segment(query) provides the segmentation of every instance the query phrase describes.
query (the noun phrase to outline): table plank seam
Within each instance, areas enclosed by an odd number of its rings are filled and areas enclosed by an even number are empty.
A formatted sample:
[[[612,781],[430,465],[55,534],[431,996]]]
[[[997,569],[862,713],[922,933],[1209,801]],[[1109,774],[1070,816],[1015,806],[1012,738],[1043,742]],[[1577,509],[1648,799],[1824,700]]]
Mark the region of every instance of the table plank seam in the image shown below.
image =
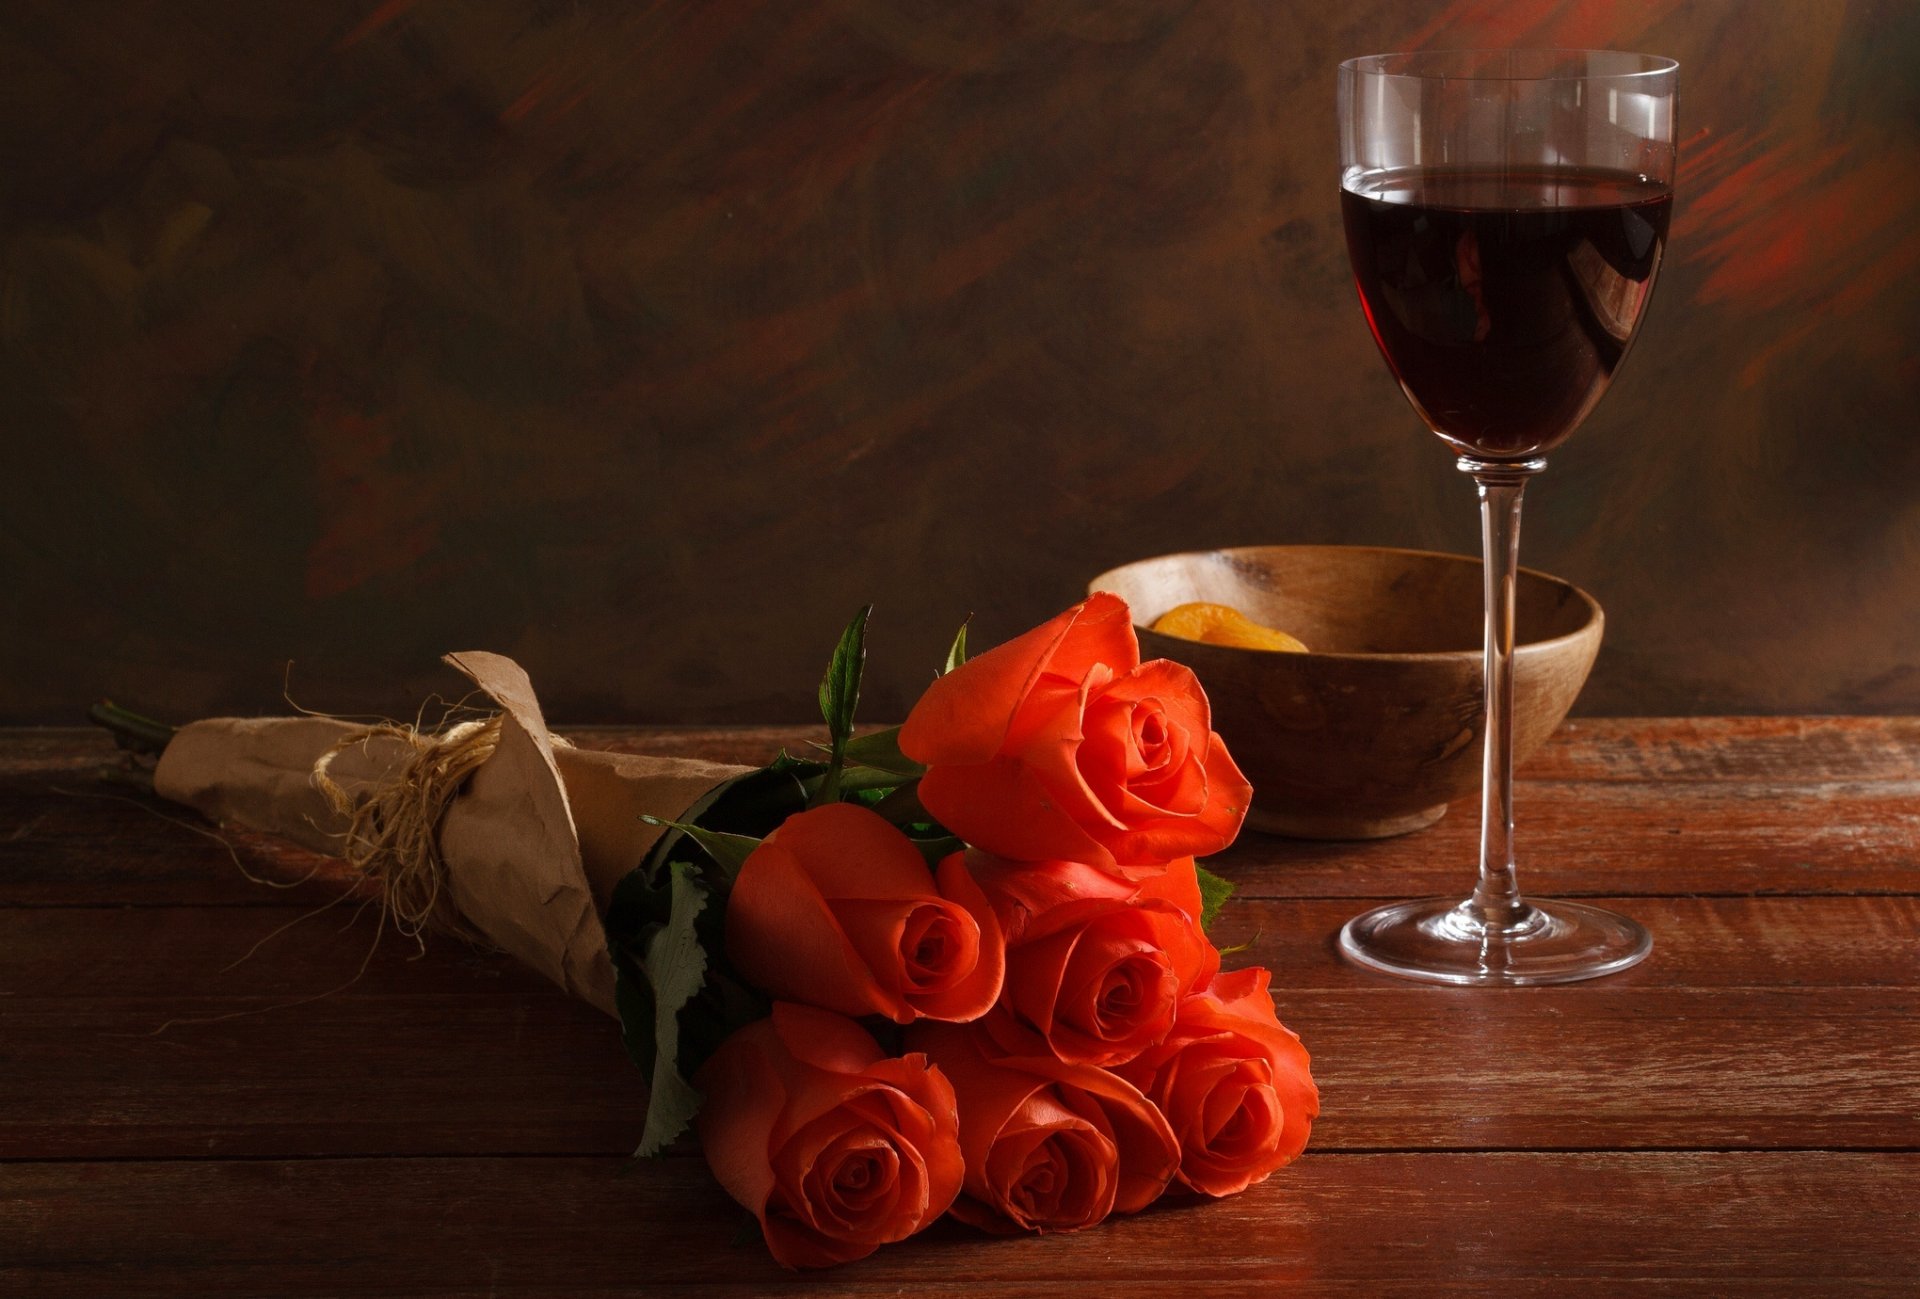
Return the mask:
[[[1623,891],[1619,889],[1586,890],[1561,888],[1550,891],[1553,897],[1684,900],[1812,900],[1858,898],[1920,898],[1920,889],[1866,888],[1817,890],[1677,891]],[[180,903],[136,900],[121,902],[51,902],[0,900],[0,911],[59,911],[94,912],[238,909],[323,910],[326,904],[313,901],[301,901],[264,894],[259,897],[245,897]],[[1270,902],[1315,902],[1348,901],[1365,910],[1365,904],[1400,900],[1404,893],[1298,893],[1258,892],[1240,888],[1233,896],[1235,900]],[[1232,883],[1230,866],[1221,872]]]
[[[645,1165],[626,1152],[561,1150],[477,1150],[452,1152],[386,1151],[343,1154],[249,1153],[148,1155],[0,1156],[0,1168],[66,1165],[289,1164],[426,1161],[545,1160],[602,1161]],[[1301,1159],[1391,1156],[1538,1156],[1607,1155],[1641,1157],[1676,1155],[1833,1155],[1837,1156],[1920,1155],[1920,1145],[1667,1145],[1651,1146],[1581,1145],[1537,1146],[1312,1146]],[[674,1149],[661,1158],[671,1162],[700,1158],[698,1151]]]

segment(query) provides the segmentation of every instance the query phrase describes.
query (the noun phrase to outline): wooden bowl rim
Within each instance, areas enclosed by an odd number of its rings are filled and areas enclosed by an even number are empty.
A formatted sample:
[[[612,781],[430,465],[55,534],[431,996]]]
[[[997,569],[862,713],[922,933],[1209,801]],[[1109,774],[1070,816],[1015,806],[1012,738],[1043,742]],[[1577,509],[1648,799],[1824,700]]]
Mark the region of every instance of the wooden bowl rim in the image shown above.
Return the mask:
[[[1118,573],[1149,564],[1180,558],[1219,555],[1234,556],[1278,552],[1339,551],[1361,553],[1405,555],[1481,566],[1482,557],[1402,547],[1306,543],[1298,544],[1241,546],[1174,552],[1139,559],[1107,569],[1088,582],[1088,595],[1101,591],[1120,594],[1104,583]],[[1169,640],[1227,653],[1268,655],[1275,659],[1310,659],[1380,663],[1396,662],[1438,664],[1461,662],[1478,666],[1485,654],[1481,648],[1449,651],[1403,652],[1328,652],[1309,650],[1300,653],[1216,645],[1153,633]],[[1556,647],[1570,645],[1603,631],[1605,613],[1595,597],[1571,581],[1522,565],[1519,571],[1570,591],[1584,605],[1588,616],[1576,629],[1556,637],[1516,643],[1515,652],[1537,655]],[[1135,632],[1152,630],[1136,622]]]

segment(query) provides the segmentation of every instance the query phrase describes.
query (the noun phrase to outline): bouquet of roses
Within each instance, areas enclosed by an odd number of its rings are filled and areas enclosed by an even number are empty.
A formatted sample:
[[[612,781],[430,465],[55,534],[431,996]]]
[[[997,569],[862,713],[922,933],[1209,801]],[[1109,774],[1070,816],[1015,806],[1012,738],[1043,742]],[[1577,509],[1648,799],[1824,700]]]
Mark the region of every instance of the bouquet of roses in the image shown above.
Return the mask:
[[[440,924],[497,945],[619,1017],[630,1054],[650,1079],[640,1154],[657,1154],[691,1125],[720,1184],[757,1217],[774,1258],[792,1268],[847,1262],[949,1214],[991,1232],[1074,1230],[1144,1207],[1170,1189],[1216,1197],[1243,1190],[1300,1154],[1319,1106],[1304,1048],[1277,1020],[1265,969],[1225,971],[1203,928],[1229,888],[1194,863],[1235,838],[1251,791],[1211,726],[1206,698],[1188,668],[1141,660],[1126,604],[1098,595],[969,662],[963,629],[941,674],[898,728],[856,737],[852,723],[865,651],[865,612],[845,631],[820,691],[829,736],[818,759],[785,755],[760,769],[575,749],[547,731],[525,673],[498,655],[450,655],[501,708],[440,736],[312,718],[200,721],[170,736],[154,776],[157,790],[216,819],[283,834],[344,857],[408,925]]]

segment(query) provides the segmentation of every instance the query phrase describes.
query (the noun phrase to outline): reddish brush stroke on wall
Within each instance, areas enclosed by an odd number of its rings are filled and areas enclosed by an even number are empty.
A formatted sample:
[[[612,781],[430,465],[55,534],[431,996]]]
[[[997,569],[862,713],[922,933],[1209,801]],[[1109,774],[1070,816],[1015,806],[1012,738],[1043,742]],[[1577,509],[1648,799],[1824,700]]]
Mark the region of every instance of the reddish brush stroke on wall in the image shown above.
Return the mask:
[[[1336,207],[1332,67],[1345,56],[1426,45],[1610,45],[1679,57],[1684,141],[1672,252],[1645,331],[1614,390],[1533,493],[1524,558],[1594,590],[1609,609],[1609,641],[1581,707],[1588,712],[1920,709],[1920,365],[1920,183],[1911,72],[1920,64],[1920,7],[1890,0],[1534,0],[1330,6],[1285,0],[1055,0],[994,8],[885,0],[410,3],[284,6],[23,0],[0,15],[0,409],[14,433],[0,519],[0,721],[62,721],[103,691],[172,715],[276,707],[286,659],[303,703],[352,712],[410,707],[440,651],[483,644],[523,658],[555,717],[738,719],[802,715],[825,648],[855,606],[878,602],[871,716],[899,713],[968,611],[982,643],[1039,620],[1113,563],[1164,550],[1266,541],[1348,541],[1473,550],[1472,505],[1443,451],[1419,429],[1371,346],[1351,287]]]
[[[1710,269],[1695,294],[1695,302],[1765,310],[1790,309],[1801,317],[1743,363],[1740,380],[1750,387],[1812,334],[1875,305],[1883,296],[1911,291],[1911,276],[1920,263],[1920,228],[1913,224],[1913,184],[1887,174],[1887,159],[1867,143],[1841,144],[1807,135],[1762,138],[1739,129],[1699,150],[1681,176],[1690,198],[1686,218],[1676,232],[1688,258]]]
[[[1792,308],[1798,314],[1739,367],[1740,382],[1749,387],[1814,332],[1874,305],[1884,295],[1913,292],[1910,277],[1920,263],[1920,227],[1915,227],[1915,160],[1895,161],[1900,145],[1872,120],[1855,122],[1837,139],[1832,121],[1819,113],[1775,111],[1778,105],[1759,100],[1746,106],[1766,115],[1700,127],[1683,139],[1677,188],[1679,205],[1672,235],[1674,256],[1707,269],[1691,300],[1746,311]],[[1410,40],[1411,47],[1668,48],[1660,43],[1703,8],[1681,0],[1536,0],[1521,4],[1453,0]],[[1769,94],[1801,106],[1828,96],[1833,79],[1850,75],[1847,47],[1889,23],[1889,5],[1822,3],[1751,10],[1753,33],[1704,52],[1682,69],[1681,121],[1691,120],[1695,75],[1714,71],[1708,61],[1752,60],[1766,66]],[[1768,17],[1791,19],[1777,49],[1764,49]]]
[[[1493,3],[1488,0],[1452,0],[1404,42],[1406,48],[1493,49],[1516,48],[1573,49],[1605,48],[1640,49],[1639,39],[1664,18],[1682,8],[1685,0],[1528,0],[1522,3]]]

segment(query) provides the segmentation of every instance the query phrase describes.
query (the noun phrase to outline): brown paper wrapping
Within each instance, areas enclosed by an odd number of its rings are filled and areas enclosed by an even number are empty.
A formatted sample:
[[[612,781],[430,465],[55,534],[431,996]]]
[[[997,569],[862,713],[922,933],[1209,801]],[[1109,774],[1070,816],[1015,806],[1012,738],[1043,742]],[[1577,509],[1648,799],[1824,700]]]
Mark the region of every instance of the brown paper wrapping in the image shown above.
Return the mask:
[[[643,814],[674,821],[716,784],[749,769],[699,760],[596,752],[554,743],[525,671],[504,656],[476,651],[445,656],[501,707],[499,745],[450,803],[440,826],[439,843],[452,903],[473,929],[575,995],[614,1015],[614,975],[599,917],[616,882],[642,860],[663,831],[640,820]],[[315,783],[315,765],[329,749],[366,728],[324,717],[201,720],[177,731],[155,771],[155,790],[213,820],[287,837],[318,852],[338,853],[348,824]],[[328,768],[331,780],[359,799],[396,775],[415,751],[398,738],[375,735],[339,751]]]

